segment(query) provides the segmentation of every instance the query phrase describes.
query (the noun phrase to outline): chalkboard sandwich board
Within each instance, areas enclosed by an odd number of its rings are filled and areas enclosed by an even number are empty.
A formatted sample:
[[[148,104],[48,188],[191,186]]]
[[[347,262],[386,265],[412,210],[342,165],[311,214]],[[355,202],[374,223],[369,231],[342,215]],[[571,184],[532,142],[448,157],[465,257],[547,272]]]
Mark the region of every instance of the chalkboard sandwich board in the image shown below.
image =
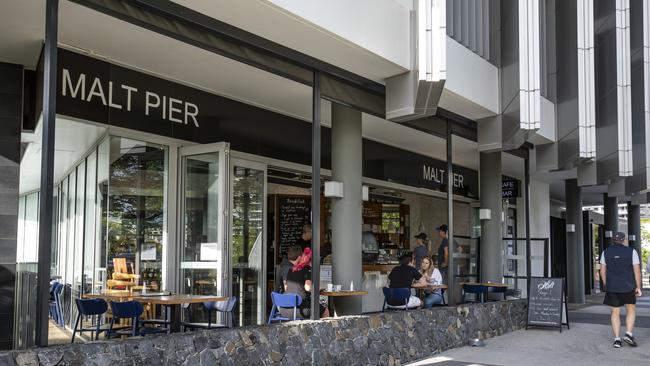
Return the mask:
[[[530,326],[553,327],[559,327],[560,333],[563,325],[569,326],[567,301],[566,296],[566,284],[564,278],[536,277],[531,277],[530,286],[528,293],[528,315],[526,329]],[[563,311],[567,321],[563,323]]]

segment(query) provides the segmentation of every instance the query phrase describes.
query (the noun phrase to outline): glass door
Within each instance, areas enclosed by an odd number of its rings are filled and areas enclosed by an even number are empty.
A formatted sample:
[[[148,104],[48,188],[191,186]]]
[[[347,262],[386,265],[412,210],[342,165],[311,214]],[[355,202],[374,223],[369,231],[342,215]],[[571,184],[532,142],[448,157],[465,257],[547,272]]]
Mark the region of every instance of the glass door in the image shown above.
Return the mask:
[[[225,215],[227,202],[226,186],[228,170],[228,145],[224,143],[185,147],[179,150],[180,162],[180,173],[179,240],[181,244],[180,257],[180,288],[182,292],[188,294],[221,295],[228,296],[227,277],[228,259],[226,254],[228,246],[226,232],[228,223]],[[196,311],[196,316],[204,312]]]
[[[231,159],[230,168],[231,213],[230,218],[231,247],[230,249],[232,277],[231,285],[232,295],[238,298],[234,322],[239,326],[263,323],[265,314],[266,290],[265,272],[266,254],[266,236],[265,232],[266,210],[266,164],[236,159]]]

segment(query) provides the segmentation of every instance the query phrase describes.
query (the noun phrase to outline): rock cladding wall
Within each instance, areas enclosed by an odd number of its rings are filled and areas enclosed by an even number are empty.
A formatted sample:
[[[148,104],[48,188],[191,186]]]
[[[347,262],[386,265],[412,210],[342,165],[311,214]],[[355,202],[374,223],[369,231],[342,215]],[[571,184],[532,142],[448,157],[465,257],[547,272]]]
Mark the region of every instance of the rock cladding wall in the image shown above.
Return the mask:
[[[440,307],[431,309],[382,313],[365,316],[353,316],[317,321],[303,321],[265,326],[254,326],[229,329],[191,332],[112,341],[100,341],[20,351],[0,352],[0,365],[221,365],[397,365],[427,357],[448,349],[465,345],[469,340],[478,336],[488,338],[523,328],[526,321],[526,299],[482,304],[468,304],[455,307]]]

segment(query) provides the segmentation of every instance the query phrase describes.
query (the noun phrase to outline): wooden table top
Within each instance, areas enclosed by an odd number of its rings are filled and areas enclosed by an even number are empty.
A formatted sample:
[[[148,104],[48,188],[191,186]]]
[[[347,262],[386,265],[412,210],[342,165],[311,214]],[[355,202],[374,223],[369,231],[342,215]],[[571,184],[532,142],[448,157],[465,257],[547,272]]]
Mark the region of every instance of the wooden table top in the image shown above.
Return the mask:
[[[126,290],[106,290],[99,293],[91,293],[83,294],[81,297],[85,299],[101,298],[104,299],[126,299],[130,298],[135,294],[130,291]]]
[[[483,283],[467,282],[463,282],[465,283],[461,283],[461,285],[473,285],[477,286],[496,287],[508,287],[508,285],[506,284],[490,282]]]
[[[191,303],[214,302],[227,301],[228,297],[219,296],[201,295],[188,295],[180,294],[161,296],[153,296],[137,294],[132,297],[132,299],[141,302],[149,303],[153,304],[170,305],[175,305]]]
[[[411,287],[417,289],[430,289],[434,290],[439,289],[448,289],[448,285],[443,284],[437,285],[421,285],[415,284]]]
[[[324,291],[324,290],[320,292],[320,295],[325,296],[332,297],[336,297],[357,296],[361,296],[366,295],[369,293],[366,291],[348,291],[344,290],[338,291]]]
[[[170,305],[190,303],[215,302],[228,300],[229,297],[205,295],[196,295],[172,294],[161,292],[137,293],[124,290],[107,290],[100,293],[82,295],[82,298],[101,298],[107,300],[119,301],[128,300],[133,300],[144,303]]]

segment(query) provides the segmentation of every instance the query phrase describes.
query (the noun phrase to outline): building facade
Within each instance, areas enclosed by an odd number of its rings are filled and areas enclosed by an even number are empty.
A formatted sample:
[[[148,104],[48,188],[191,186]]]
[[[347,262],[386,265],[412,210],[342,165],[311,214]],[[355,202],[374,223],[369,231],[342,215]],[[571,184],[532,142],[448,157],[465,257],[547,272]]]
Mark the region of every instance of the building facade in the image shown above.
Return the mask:
[[[257,1],[9,0],[0,5],[0,68],[2,164],[0,229],[2,285],[0,348],[19,348],[45,343],[42,312],[48,280],[62,282],[63,327],[71,327],[76,315],[74,299],[86,293],[132,286],[183,293],[237,296],[236,324],[263,324],[268,313],[270,292],[279,288],[278,268],[288,247],[307,240],[314,251],[314,282],[359,286],[370,292],[364,299],[343,299],[336,307],[345,315],[379,311],[387,273],[401,253],[416,248],[415,234],[429,235],[428,250],[436,257],[441,240],[434,228],[447,223],[452,239],[448,299],[459,300],[459,283],[469,281],[503,281],[524,297],[529,276],[567,276],[569,301],[582,303],[586,294],[599,290],[595,259],[621,225],[629,234],[630,245],[640,246],[639,205],[647,202],[649,176],[646,130],[650,116],[650,79],[646,48],[650,46],[649,1],[581,0],[465,0]],[[618,204],[627,204],[627,223],[618,223]],[[603,204],[603,214],[582,209]],[[304,237],[304,227],[311,226],[312,238]]]

